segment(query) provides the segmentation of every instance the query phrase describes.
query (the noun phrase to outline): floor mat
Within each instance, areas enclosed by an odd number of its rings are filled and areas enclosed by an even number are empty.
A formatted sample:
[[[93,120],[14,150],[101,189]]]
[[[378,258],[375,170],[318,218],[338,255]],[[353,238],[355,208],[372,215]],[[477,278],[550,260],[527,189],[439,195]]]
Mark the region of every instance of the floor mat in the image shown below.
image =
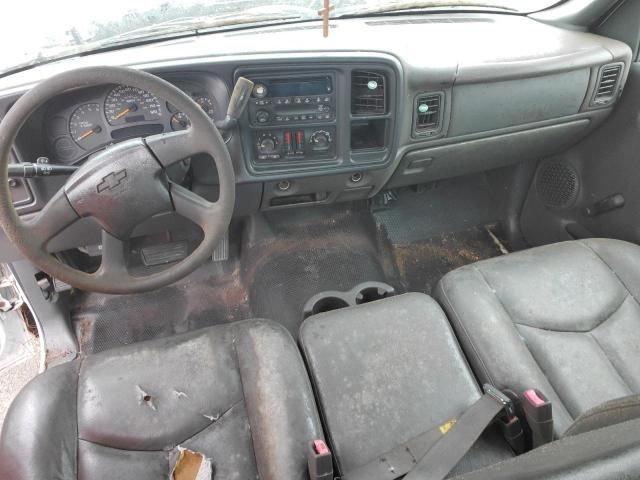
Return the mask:
[[[382,206],[380,201],[375,201],[373,212],[377,223],[383,226],[392,244],[405,244],[430,238],[446,232],[458,232],[481,225],[497,223],[500,219],[500,210],[494,198],[490,187],[484,175],[473,175],[440,181],[425,185],[394,190],[392,196],[393,200]],[[379,195],[375,200],[386,197]]]
[[[108,295],[96,293],[82,293],[77,296],[71,316],[78,340],[81,352],[92,353],[140,341],[169,336],[212,325],[240,320],[252,317],[246,289],[239,280],[239,266],[236,261],[224,266],[218,263],[209,263],[177,283],[151,292],[132,295]]]
[[[398,288],[397,274],[392,264],[391,250],[380,237],[375,223],[366,204],[356,206],[320,209],[314,212],[308,211],[302,215],[298,213],[291,215],[291,211],[267,216],[273,235],[258,242],[249,254],[243,276],[249,288],[252,307],[257,315],[278,321],[286,326],[295,337],[302,319],[304,303],[313,295],[328,290],[346,291],[365,281],[382,281]]]
[[[496,210],[485,182],[480,178],[466,178],[415,190],[403,189],[392,204],[372,210],[367,202],[360,202],[276,211],[255,215],[232,231],[230,260],[222,262],[210,262],[175,284],[145,294],[116,296],[92,293],[75,294],[72,321],[78,336],[81,352],[92,353],[144,340],[168,336],[212,325],[257,317],[268,318],[283,324],[295,338],[303,318],[303,306],[311,296],[327,290],[349,290],[364,281],[384,281],[399,292],[414,291],[430,293],[443,274],[462,265],[501,254],[489,231],[482,226],[496,219]]]
[[[82,293],[76,296],[71,318],[79,340],[81,352],[92,353],[140,341],[168,336],[207,326],[250,318],[269,318],[286,326],[295,338],[303,317],[303,305],[312,296],[325,290],[349,290],[359,283],[373,280],[391,282],[394,287],[399,285],[393,263],[391,250],[382,240],[366,203],[281,211],[257,216],[265,225],[259,234],[245,233],[245,239],[232,242],[237,249],[226,262],[210,262],[175,284],[149,293],[133,295],[108,295],[93,293]]]

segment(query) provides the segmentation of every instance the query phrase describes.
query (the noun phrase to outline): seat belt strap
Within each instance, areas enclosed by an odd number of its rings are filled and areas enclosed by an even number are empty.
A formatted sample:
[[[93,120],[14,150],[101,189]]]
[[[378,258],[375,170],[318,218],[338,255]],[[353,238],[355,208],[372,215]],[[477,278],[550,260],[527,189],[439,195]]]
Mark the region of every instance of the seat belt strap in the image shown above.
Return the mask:
[[[414,467],[418,459],[422,457],[438,440],[441,436],[447,432],[456,421],[453,419],[440,426],[433,428],[381,455],[372,461],[349,472],[341,477],[341,480],[395,480],[403,476]]]
[[[438,445],[455,430],[459,428],[461,422],[468,423],[473,421],[482,426],[473,440],[469,442],[456,461],[444,475],[448,473],[470,448],[484,430],[502,410],[509,409],[509,418],[513,416],[511,400],[490,385],[485,385],[485,394],[467,409],[458,420],[452,419],[445,423],[429,430],[383,454],[366,464],[344,474],[340,479],[345,480],[395,480],[402,477],[415,469],[434,446]],[[459,445],[455,445],[451,448],[459,448]],[[460,445],[460,440],[453,440]]]
[[[408,480],[443,480],[469,450],[488,426],[492,423],[498,414],[506,411],[507,416],[513,416],[513,407],[510,399],[500,391],[489,385],[484,385],[485,394],[465,411],[447,434],[440,437],[430,450],[419,460],[415,466],[403,479]]]

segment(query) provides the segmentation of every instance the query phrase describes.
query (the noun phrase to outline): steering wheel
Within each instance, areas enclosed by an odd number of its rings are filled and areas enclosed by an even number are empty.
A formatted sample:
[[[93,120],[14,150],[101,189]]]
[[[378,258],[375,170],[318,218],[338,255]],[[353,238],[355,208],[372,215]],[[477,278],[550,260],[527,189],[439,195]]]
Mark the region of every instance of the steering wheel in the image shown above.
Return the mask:
[[[0,124],[0,221],[8,237],[24,256],[46,273],[82,290],[117,294],[142,292],[165,286],[187,275],[208,259],[228,228],[231,219],[235,197],[235,177],[230,155],[218,130],[203,110],[187,95],[171,84],[153,75],[132,69],[116,67],[89,67],[65,72],[43,81],[21,97],[12,107]],[[84,163],[33,219],[24,222],[14,209],[8,185],[9,154],[20,129],[37,108],[56,95],[73,89],[94,86],[102,84],[122,84],[146,90],[169,102],[190,119],[191,127],[185,130],[132,139],[109,147]],[[200,244],[188,257],[162,271],[144,276],[133,276],[127,268],[128,240],[135,227],[153,215],[174,211],[200,226],[204,235]],[[83,272],[59,261],[46,250],[51,239],[81,217],[93,217],[102,228],[102,258],[100,267],[93,273]],[[168,180],[165,169],[174,163],[199,153],[209,154],[214,160],[220,183],[218,200],[213,204],[183,187]]]

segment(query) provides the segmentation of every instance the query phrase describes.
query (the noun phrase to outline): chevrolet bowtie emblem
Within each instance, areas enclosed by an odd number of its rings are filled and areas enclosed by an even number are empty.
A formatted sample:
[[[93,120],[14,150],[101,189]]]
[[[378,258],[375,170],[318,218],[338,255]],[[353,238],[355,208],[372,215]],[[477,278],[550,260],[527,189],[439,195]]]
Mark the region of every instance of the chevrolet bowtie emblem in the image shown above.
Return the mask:
[[[125,168],[117,172],[113,172],[103,177],[101,182],[97,186],[97,192],[100,193],[104,192],[106,190],[112,190],[122,184],[122,182],[127,178],[127,172]]]

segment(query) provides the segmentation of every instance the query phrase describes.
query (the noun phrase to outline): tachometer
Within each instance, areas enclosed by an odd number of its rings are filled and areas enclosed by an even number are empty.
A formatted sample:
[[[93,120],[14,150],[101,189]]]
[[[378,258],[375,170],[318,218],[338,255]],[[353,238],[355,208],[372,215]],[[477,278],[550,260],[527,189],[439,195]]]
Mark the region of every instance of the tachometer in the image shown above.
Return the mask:
[[[79,146],[85,150],[92,150],[106,143],[108,143],[109,139],[103,126],[104,121],[102,116],[100,103],[89,103],[80,106],[74,110],[69,121],[69,132],[71,137]]]
[[[162,109],[161,104],[157,97],[151,93],[135,87],[120,85],[111,90],[107,96],[105,102],[105,113],[107,120],[110,124],[115,126],[135,122],[158,120],[162,114]]]

